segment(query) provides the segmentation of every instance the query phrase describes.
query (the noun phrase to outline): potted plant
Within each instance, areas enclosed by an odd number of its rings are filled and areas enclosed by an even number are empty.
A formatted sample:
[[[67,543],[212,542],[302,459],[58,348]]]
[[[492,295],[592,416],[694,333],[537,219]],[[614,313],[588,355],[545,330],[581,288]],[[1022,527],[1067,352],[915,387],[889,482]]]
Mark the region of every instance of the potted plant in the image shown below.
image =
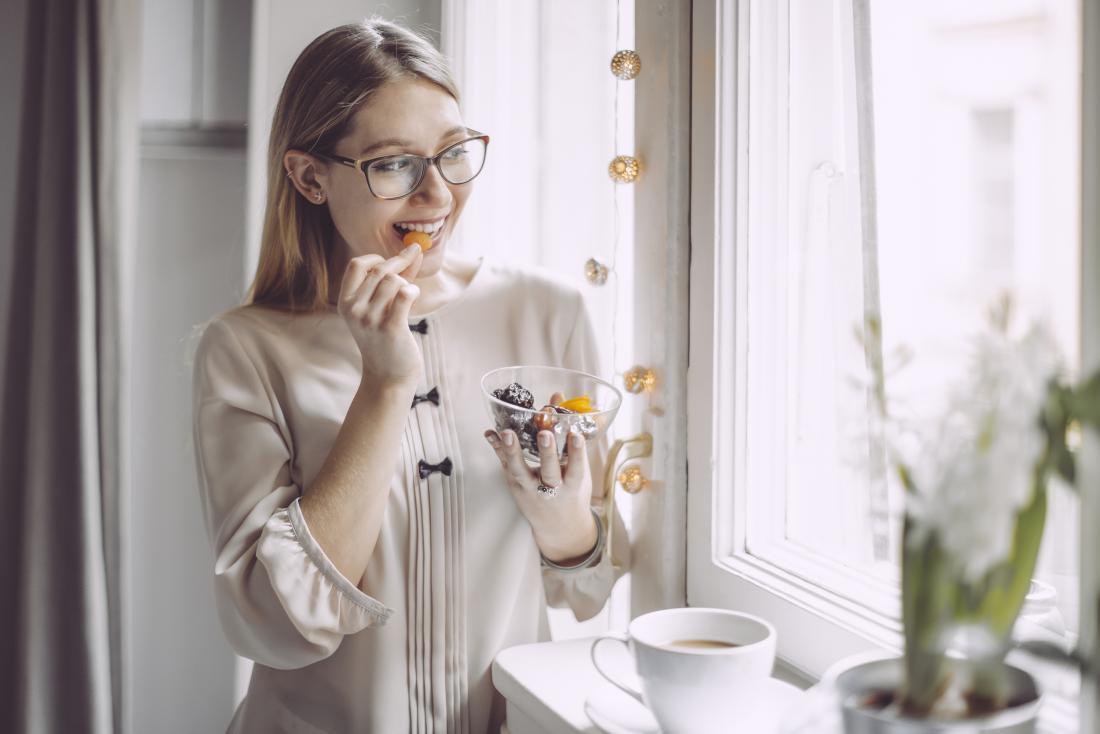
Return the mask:
[[[1082,425],[1100,427],[1100,374],[1073,386],[1062,375],[1053,338],[1038,324],[1022,334],[1011,333],[1011,303],[1006,299],[991,313],[991,328],[977,337],[971,369],[950,394],[941,418],[923,430],[904,425],[889,414],[882,368],[874,376],[873,390],[882,424],[887,464],[904,487],[906,504],[902,536],[902,589],[903,657],[860,663],[836,677],[847,732],[995,732],[999,734],[1034,732],[1040,697],[1035,681],[1027,673],[1005,663],[1014,625],[1031,585],[1046,516],[1048,480],[1055,474],[1072,484],[1075,477],[1072,444]],[[879,340],[879,326],[872,322],[867,329],[869,337]]]

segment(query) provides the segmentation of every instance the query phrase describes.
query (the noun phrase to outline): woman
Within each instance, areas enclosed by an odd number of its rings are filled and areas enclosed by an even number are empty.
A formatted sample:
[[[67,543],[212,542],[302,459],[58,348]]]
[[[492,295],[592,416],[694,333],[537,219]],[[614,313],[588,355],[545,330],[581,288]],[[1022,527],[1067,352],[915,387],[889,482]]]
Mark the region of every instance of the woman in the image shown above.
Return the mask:
[[[450,239],[484,159],[488,138],[465,127],[447,63],[429,43],[397,25],[376,20],[334,29],[317,38],[297,59],[282,90],[271,133],[267,209],[258,270],[247,304],[210,322],[197,352],[194,388],[195,445],[207,527],[215,552],[215,580],[220,619],[236,652],[256,662],[247,695],[230,726],[231,732],[497,731],[505,709],[489,678],[493,656],[506,646],[548,639],[546,604],[569,605],[580,620],[599,612],[615,579],[591,481],[598,452],[576,437],[563,473],[552,441],[541,441],[541,471],[527,468],[515,433],[486,431],[478,378],[492,368],[513,364],[549,364],[596,372],[598,355],[580,294],[541,276],[465,259],[449,251]],[[430,234],[428,250],[402,244],[409,229]]]

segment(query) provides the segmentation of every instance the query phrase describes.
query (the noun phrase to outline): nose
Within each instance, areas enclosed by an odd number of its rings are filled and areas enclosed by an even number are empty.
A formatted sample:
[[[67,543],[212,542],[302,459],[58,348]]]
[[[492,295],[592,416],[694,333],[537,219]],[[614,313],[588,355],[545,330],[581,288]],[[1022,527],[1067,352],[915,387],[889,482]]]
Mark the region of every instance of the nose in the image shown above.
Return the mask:
[[[440,206],[450,202],[452,195],[448,184],[443,178],[435,165],[430,165],[418,187],[414,192],[411,198],[420,203],[433,206]]]

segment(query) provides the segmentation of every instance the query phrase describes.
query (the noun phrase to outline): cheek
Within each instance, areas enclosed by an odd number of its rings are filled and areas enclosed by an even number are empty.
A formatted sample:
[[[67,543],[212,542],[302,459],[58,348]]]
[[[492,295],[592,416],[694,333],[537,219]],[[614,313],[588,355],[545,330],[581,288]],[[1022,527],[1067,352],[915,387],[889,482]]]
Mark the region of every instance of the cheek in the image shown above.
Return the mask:
[[[460,187],[451,187],[453,202],[452,209],[457,216],[462,211],[472,191],[472,184],[468,184]]]
[[[396,214],[396,208],[381,200],[365,201],[360,196],[351,201],[343,200],[335,201],[332,210],[333,220],[341,236],[355,254],[382,254],[387,250],[385,238],[392,232],[391,224]]]

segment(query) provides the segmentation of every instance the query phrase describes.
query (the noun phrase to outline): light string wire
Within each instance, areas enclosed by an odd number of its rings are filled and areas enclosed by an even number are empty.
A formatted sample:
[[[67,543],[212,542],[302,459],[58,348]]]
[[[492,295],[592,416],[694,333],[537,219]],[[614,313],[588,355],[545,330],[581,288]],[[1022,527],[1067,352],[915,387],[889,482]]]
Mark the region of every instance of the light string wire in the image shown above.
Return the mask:
[[[618,345],[620,280],[617,268],[617,262],[620,240],[620,226],[619,187],[618,181],[611,180],[613,204],[613,236],[610,266],[612,281],[612,369],[617,378],[621,378],[623,372],[620,368]],[[622,82],[617,76],[613,76],[614,80],[613,106],[613,146],[614,156],[619,156],[619,93]],[[615,53],[621,49],[621,0],[615,0]]]

